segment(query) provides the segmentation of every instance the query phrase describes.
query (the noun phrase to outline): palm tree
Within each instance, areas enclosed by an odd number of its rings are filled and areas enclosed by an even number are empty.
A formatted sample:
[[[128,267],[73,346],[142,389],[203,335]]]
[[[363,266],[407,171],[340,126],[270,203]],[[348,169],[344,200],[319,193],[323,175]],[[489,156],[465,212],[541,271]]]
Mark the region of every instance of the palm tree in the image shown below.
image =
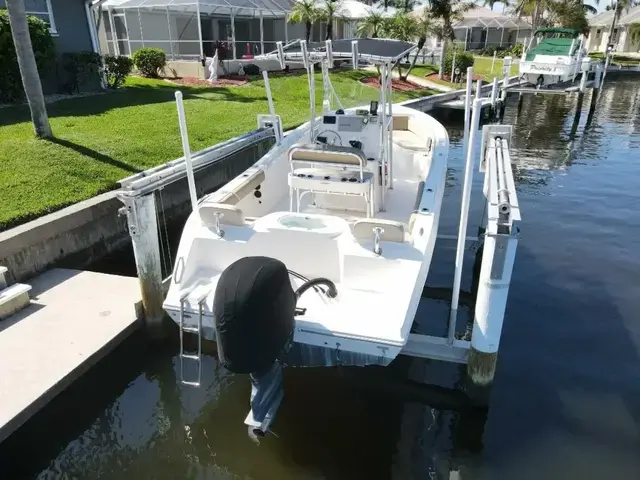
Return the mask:
[[[317,8],[314,0],[297,0],[293,5],[288,21],[292,23],[304,23],[306,28],[305,38],[308,44],[310,39],[312,26],[319,16],[319,12]]]
[[[418,38],[417,49],[414,57],[406,75],[408,76],[415,65],[417,61],[420,50],[424,47],[427,37],[435,31],[432,19],[429,14],[428,10],[425,9],[414,19],[416,27],[415,28]]]
[[[617,0],[615,3],[615,10],[612,21],[608,38],[607,44],[608,46],[612,44],[613,34],[616,24],[620,17],[623,10],[627,11],[631,8],[633,4],[633,0]]]
[[[476,3],[460,0],[430,0],[430,16],[434,19],[440,19],[443,23],[443,30],[444,38],[448,38],[453,41],[455,40],[453,25],[454,22],[462,20],[466,12],[476,7]]]
[[[344,13],[343,6],[341,0],[326,0],[324,5],[319,9],[319,19],[327,23],[326,40],[331,40],[333,33],[333,26],[334,20],[340,20],[344,19]]]
[[[6,5],[19,67],[25,93],[30,110],[33,125],[36,137],[41,138],[52,138],[53,134],[49,122],[42,88],[33,50],[25,9],[24,0],[6,0]]]
[[[368,15],[358,23],[356,34],[360,37],[378,38],[380,35],[384,35],[386,19],[381,13],[375,10],[369,10]]]
[[[630,44],[631,48],[634,45],[638,44],[640,48],[640,23],[633,23],[629,25],[628,29],[628,33],[630,40]]]

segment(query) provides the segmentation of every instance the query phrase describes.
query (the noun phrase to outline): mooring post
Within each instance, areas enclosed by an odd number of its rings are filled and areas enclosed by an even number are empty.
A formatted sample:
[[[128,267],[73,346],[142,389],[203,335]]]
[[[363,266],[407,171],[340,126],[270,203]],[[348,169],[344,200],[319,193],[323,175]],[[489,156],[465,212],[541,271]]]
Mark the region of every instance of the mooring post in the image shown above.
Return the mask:
[[[512,57],[508,56],[503,59],[503,78],[502,93],[501,98],[503,103],[505,102],[507,94],[507,88],[509,84],[510,72]]]
[[[495,110],[498,93],[499,83],[498,77],[496,75],[493,80],[492,90],[491,95],[491,108],[495,115]]]
[[[132,241],[137,272],[140,284],[143,305],[145,313],[145,321],[148,327],[157,328],[161,326],[164,315],[162,305],[163,301],[162,284],[162,277],[155,195],[153,193],[136,197],[124,196],[119,198],[125,205],[120,211],[126,215],[129,231]]]
[[[602,79],[602,73],[603,73],[601,65],[599,63],[595,66],[594,85],[594,89],[598,89],[601,87]]]
[[[484,386],[491,384],[494,378],[502,327],[518,240],[517,236],[508,234],[487,234],[485,238],[475,310],[471,343],[468,359],[467,370],[469,377],[474,384]]]
[[[466,88],[465,97],[464,124],[463,145],[463,155],[465,159],[468,146],[469,134],[469,127],[471,115],[471,101],[473,78],[473,67],[471,66],[467,68]]]
[[[586,86],[588,78],[588,76],[587,72],[583,72],[582,76],[581,77],[579,88],[580,90],[580,94],[584,95],[584,94],[586,90]]]

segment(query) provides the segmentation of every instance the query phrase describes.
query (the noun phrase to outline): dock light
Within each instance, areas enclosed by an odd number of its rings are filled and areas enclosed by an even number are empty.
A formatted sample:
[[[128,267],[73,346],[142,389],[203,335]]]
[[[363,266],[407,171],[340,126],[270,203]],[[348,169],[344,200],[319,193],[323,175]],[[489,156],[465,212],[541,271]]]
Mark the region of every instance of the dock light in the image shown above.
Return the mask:
[[[278,59],[281,69],[285,69],[286,68],[284,52],[283,45],[281,41],[277,41],[276,44]]]

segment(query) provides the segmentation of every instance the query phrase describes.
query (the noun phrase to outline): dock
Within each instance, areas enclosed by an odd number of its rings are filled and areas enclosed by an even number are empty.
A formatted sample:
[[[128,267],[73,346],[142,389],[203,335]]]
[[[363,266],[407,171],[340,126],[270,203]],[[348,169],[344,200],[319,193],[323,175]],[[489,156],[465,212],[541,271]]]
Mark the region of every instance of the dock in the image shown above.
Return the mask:
[[[30,281],[31,288],[31,301],[28,306],[0,323],[0,443],[4,440],[46,404],[112,350],[141,324],[142,312],[138,278],[67,269],[52,269]]]
[[[466,96],[456,99],[443,102],[437,105],[440,108],[446,108],[456,110],[464,110],[466,102]],[[492,99],[488,97],[483,97],[479,100],[482,100],[482,109],[492,106]],[[475,95],[471,95],[471,105],[473,106],[475,98]]]

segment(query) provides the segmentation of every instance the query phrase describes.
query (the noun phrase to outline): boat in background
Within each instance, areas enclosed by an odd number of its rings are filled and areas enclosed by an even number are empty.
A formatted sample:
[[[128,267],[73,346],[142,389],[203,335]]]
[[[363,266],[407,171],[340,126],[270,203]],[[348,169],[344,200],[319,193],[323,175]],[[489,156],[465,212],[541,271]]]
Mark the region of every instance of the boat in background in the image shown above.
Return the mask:
[[[528,46],[523,53],[519,69],[521,78],[525,83],[534,85],[538,88],[549,87],[558,84],[569,82],[574,82],[579,74],[589,72],[591,61],[584,46],[584,36],[576,30],[568,28],[546,27],[537,29]]]

